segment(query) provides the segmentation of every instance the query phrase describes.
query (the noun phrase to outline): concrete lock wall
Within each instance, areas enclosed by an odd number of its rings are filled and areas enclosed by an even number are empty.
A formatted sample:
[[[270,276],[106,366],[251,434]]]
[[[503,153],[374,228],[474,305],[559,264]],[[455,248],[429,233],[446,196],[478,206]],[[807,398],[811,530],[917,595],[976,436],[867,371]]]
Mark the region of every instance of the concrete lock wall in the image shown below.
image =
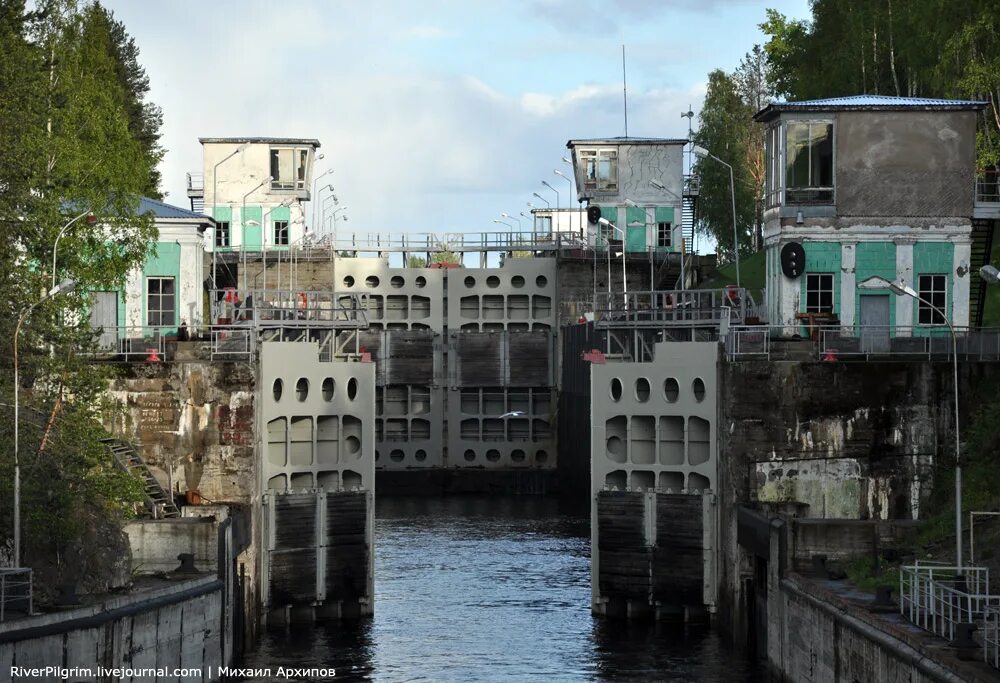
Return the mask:
[[[675,607],[712,607],[715,601],[714,558],[716,519],[714,490],[717,476],[717,343],[678,342],[656,344],[654,362],[593,364],[591,368],[591,463],[592,602],[595,613],[639,616],[655,609]],[[625,581],[629,590],[618,590],[612,575],[636,571],[650,580],[648,590],[633,580]],[[678,595],[666,587],[689,586],[695,580],[702,590],[695,596],[690,589]],[[703,560],[685,563],[682,556],[693,552]],[[623,540],[630,528],[632,540]],[[688,529],[683,528],[694,521],[698,523]]]
[[[165,683],[200,683],[205,680],[217,680],[219,667],[226,661],[223,656],[223,582],[214,577],[201,577],[130,595],[116,597],[97,604],[20,620],[0,622],[0,670],[7,674],[13,665],[30,669],[54,666],[90,669],[93,675],[73,675],[67,680],[98,683],[108,678],[97,676],[97,666],[106,668],[125,667],[137,669],[166,668],[167,675],[154,678]],[[25,678],[41,683],[55,683],[64,679],[56,673]],[[175,675],[174,669],[190,669],[187,675]],[[137,677],[137,681],[153,681],[153,677]]]
[[[132,550],[133,572],[142,573],[169,572],[179,567],[178,554],[189,553],[193,555],[196,568],[201,571],[215,571],[218,567],[218,525],[213,518],[183,518],[155,520],[132,520],[124,526]]]
[[[285,607],[303,608],[311,618],[314,606],[319,616],[349,616],[372,613],[374,590],[374,547],[373,538],[375,467],[375,367],[373,363],[346,362],[320,362],[316,345],[292,342],[262,344],[260,359],[260,480],[263,493],[262,564],[262,602],[272,615],[285,613]]]

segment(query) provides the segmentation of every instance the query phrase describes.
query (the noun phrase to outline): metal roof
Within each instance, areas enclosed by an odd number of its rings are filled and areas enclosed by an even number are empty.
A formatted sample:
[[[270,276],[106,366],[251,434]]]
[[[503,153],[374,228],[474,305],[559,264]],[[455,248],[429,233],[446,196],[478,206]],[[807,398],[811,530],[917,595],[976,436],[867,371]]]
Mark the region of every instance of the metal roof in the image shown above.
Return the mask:
[[[315,148],[319,148],[321,144],[318,139],[306,138],[274,137],[199,137],[200,144],[213,143],[242,144],[280,144],[309,145]]]
[[[206,223],[212,223],[211,219],[207,216],[200,214],[156,200],[146,197],[140,197],[137,213],[140,215],[151,213],[155,218],[168,219],[180,219],[193,220]]]
[[[772,118],[781,112],[846,111],[864,110],[877,111],[920,111],[979,110],[986,106],[985,102],[975,101],[869,95],[855,95],[822,99],[790,102],[773,102],[754,115],[754,120],[763,121]]]
[[[681,139],[644,137],[623,136],[619,137],[594,138],[584,139],[570,139],[567,143],[567,148],[571,148],[577,145],[608,145],[631,144],[658,145],[683,145],[689,142],[686,138]]]

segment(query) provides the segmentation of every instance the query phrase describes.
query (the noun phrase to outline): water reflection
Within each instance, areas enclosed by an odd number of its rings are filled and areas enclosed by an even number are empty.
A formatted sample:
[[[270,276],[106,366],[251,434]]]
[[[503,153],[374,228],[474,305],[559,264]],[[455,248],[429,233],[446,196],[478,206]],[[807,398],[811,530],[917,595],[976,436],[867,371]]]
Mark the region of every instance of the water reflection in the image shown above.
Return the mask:
[[[589,607],[589,520],[562,512],[554,499],[489,497],[379,499],[376,508],[376,606],[374,618],[357,623],[265,634],[246,666],[336,667],[339,680],[426,681],[544,680],[567,681],[605,679],[628,680],[723,681],[730,683],[755,680],[753,672],[711,632],[659,625],[641,626],[592,618]]]

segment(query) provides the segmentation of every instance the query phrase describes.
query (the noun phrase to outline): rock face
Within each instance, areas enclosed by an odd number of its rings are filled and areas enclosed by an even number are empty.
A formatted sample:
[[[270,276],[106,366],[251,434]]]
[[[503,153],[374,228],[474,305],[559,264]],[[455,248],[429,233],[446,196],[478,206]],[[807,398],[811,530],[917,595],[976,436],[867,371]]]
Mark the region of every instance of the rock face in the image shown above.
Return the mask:
[[[804,517],[848,519],[920,519],[933,482],[933,469],[940,454],[952,454],[954,434],[952,363],[916,361],[882,362],[752,362],[724,363],[720,368],[720,487],[720,609],[723,623],[738,633],[743,630],[744,611],[743,580],[750,568],[736,540],[736,512],[739,505],[758,501],[775,505],[795,505]],[[975,409],[977,390],[995,385],[1000,374],[998,363],[961,363],[960,368],[960,407],[964,424]]]

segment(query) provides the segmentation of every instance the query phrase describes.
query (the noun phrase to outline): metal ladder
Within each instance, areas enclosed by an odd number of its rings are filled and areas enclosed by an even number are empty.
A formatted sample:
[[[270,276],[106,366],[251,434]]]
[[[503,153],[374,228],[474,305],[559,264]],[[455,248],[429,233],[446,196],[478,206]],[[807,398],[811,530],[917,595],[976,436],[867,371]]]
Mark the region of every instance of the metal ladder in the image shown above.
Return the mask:
[[[143,481],[147,512],[146,517],[155,519],[180,517],[180,511],[174,503],[172,497],[160,484],[141,457],[131,442],[119,439],[110,438],[101,440],[112,455],[117,465],[128,473],[138,477]]]

